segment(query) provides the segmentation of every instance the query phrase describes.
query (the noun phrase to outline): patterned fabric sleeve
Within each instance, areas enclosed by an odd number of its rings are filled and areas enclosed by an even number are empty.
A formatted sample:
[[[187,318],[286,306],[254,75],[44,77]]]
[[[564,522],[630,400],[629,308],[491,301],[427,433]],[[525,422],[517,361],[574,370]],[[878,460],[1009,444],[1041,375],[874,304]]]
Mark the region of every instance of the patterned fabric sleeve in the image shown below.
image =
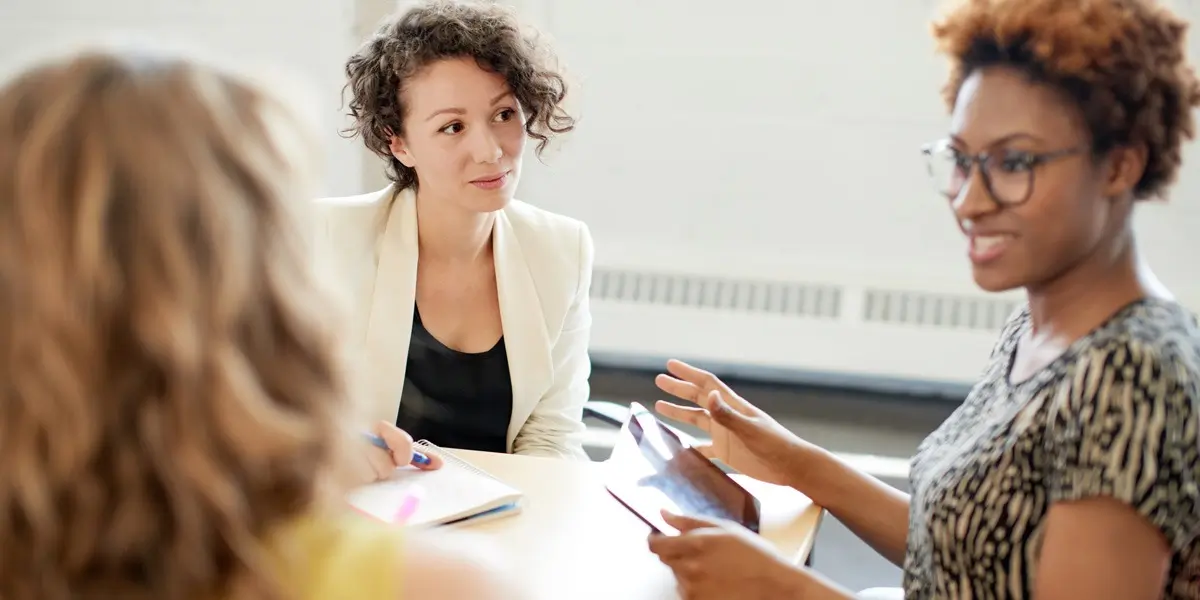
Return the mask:
[[[1051,501],[1066,501],[1097,497],[1109,497],[1129,505],[1163,532],[1176,552],[1188,546],[1200,531],[1200,488],[1198,484],[1198,449],[1195,381],[1173,360],[1163,360],[1151,344],[1124,341],[1086,352],[1057,396],[1056,414],[1048,440],[1053,458],[1047,483]]]

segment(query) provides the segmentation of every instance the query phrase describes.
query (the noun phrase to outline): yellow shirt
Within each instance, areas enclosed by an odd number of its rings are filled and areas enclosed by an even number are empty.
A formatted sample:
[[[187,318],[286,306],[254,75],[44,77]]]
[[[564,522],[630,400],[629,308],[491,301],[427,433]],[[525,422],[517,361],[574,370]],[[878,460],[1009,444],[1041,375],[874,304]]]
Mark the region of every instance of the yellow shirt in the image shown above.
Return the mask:
[[[280,561],[280,581],[292,591],[291,597],[303,600],[331,600],[344,598],[348,600],[393,600],[400,597],[401,534],[399,528],[361,517],[350,515],[341,518],[325,517],[303,518],[281,530],[273,542]]]

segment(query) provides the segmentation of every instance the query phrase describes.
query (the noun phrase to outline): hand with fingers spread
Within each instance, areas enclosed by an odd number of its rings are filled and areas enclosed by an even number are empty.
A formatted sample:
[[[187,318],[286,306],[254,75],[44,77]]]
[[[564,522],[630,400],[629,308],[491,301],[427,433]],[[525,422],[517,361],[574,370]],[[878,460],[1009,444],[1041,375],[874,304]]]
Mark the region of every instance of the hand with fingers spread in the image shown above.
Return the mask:
[[[681,531],[678,536],[650,535],[649,548],[676,576],[682,600],[712,600],[732,598],[751,600],[802,597],[811,577],[803,570],[791,564],[760,536],[734,523],[677,515],[664,511],[663,516],[667,523]]]
[[[381,438],[388,448],[384,450],[366,442],[362,443],[362,452],[365,462],[363,479],[367,482],[380,481],[389,478],[398,467],[414,464],[414,441],[408,433],[392,424],[381,420],[373,426],[373,433]],[[415,466],[423,470],[434,470],[442,467],[443,461],[441,457],[430,453],[428,464],[416,463]]]
[[[665,392],[698,406],[684,406],[662,401],[656,402],[656,410],[665,417],[693,425],[710,434],[711,443],[696,448],[707,457],[719,460],[746,475],[770,483],[795,486],[803,467],[805,453],[814,447],[789,431],[768,415],[742,398],[713,374],[676,360],[667,363],[668,373],[656,377],[656,385]]]

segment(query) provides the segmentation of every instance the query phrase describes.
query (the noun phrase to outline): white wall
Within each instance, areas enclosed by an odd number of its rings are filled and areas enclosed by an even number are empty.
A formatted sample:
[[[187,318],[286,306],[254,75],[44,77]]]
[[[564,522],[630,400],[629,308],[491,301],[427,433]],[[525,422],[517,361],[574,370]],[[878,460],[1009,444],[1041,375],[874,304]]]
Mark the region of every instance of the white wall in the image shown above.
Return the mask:
[[[403,8],[417,4],[417,0],[355,0],[357,14],[355,24],[355,48],[374,33],[381,21],[386,17]],[[362,172],[361,191],[377,190],[389,185],[384,173],[382,160],[364,147],[360,138],[353,138],[353,142],[362,161]],[[342,59],[349,58],[349,53]]]
[[[345,123],[340,116],[341,66],[356,40],[354,0],[0,0],[0,67],[46,47],[119,33],[132,34],[140,39],[192,46],[252,64],[276,65],[311,89],[321,117],[327,158],[325,194],[357,193],[362,188],[362,156],[355,145],[339,137],[336,130]]]
[[[736,364],[767,364],[781,368],[967,382],[974,377],[995,335],[989,324],[967,331],[899,323],[867,323],[863,315],[871,290],[896,290],[971,299],[981,296],[970,280],[964,245],[944,202],[931,192],[917,148],[944,134],[946,121],[939,93],[945,71],[928,34],[935,3],[850,0],[751,0],[735,3],[712,0],[607,0],[603,2],[527,0],[520,4],[553,35],[563,56],[581,80],[583,118],[578,131],[546,168],[530,164],[520,193],[526,200],[589,222],[597,244],[597,268],[621,273],[702,276],[837,287],[847,308],[833,319],[790,318],[631,301],[626,291],[596,300],[596,351],[609,354],[688,355]],[[1200,282],[1191,258],[1200,255],[1200,157],[1193,151],[1172,205],[1141,210],[1140,229],[1144,249],[1161,275],[1191,305],[1200,309]]]
[[[917,148],[944,133],[945,117],[939,94],[945,67],[933,54],[927,27],[935,2],[751,0],[734,4],[712,0],[506,0],[553,38],[576,81],[571,94],[582,117],[578,130],[547,157],[548,167],[530,158],[519,195],[537,205],[586,220],[598,246],[593,352],[600,361],[653,361],[680,355],[736,368],[956,382],[971,381],[993,339],[996,317],[1010,305],[981,295],[970,282],[961,239],[944,204],[929,190]],[[109,31],[134,31],[172,41],[196,43],[248,60],[282,65],[307,78],[320,99],[328,157],[326,194],[356,193],[383,185],[379,164],[357,141],[340,138],[342,62],[385,14],[412,0],[103,0],[0,0],[0,64],[35,47]],[[1139,222],[1144,249],[1163,278],[1191,305],[1200,309],[1200,283],[1188,258],[1200,254],[1199,156],[1192,150],[1173,205],[1142,209]]]
[[[578,131],[548,168],[532,169],[521,192],[541,205],[585,219],[594,229],[605,262],[678,269],[682,264],[705,264],[703,271],[822,279],[833,278],[971,291],[963,243],[944,204],[931,192],[917,148],[944,133],[945,119],[939,92],[945,67],[934,57],[928,31],[931,2],[780,0],[730,3],[711,0],[608,0],[604,2],[555,2],[544,17],[571,67],[583,78],[584,118]],[[1200,255],[1200,244],[1184,236],[1200,228],[1200,156],[1176,193],[1182,198],[1167,210],[1143,209],[1143,240],[1163,277],[1198,300],[1185,255]]]

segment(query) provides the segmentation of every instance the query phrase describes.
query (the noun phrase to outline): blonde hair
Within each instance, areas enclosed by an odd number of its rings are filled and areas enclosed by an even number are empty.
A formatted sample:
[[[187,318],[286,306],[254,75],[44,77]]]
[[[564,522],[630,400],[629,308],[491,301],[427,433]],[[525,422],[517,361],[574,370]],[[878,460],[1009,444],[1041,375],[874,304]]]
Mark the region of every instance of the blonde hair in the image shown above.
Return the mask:
[[[343,455],[346,385],[331,309],[313,274],[301,212],[312,193],[298,175],[308,170],[310,143],[296,143],[304,127],[282,103],[227,71],[167,54],[100,49],[30,68],[0,88],[0,539],[0,597],[6,600],[264,598],[284,595],[271,573],[277,559],[265,543],[275,529],[315,509],[339,489],[332,482]]]

